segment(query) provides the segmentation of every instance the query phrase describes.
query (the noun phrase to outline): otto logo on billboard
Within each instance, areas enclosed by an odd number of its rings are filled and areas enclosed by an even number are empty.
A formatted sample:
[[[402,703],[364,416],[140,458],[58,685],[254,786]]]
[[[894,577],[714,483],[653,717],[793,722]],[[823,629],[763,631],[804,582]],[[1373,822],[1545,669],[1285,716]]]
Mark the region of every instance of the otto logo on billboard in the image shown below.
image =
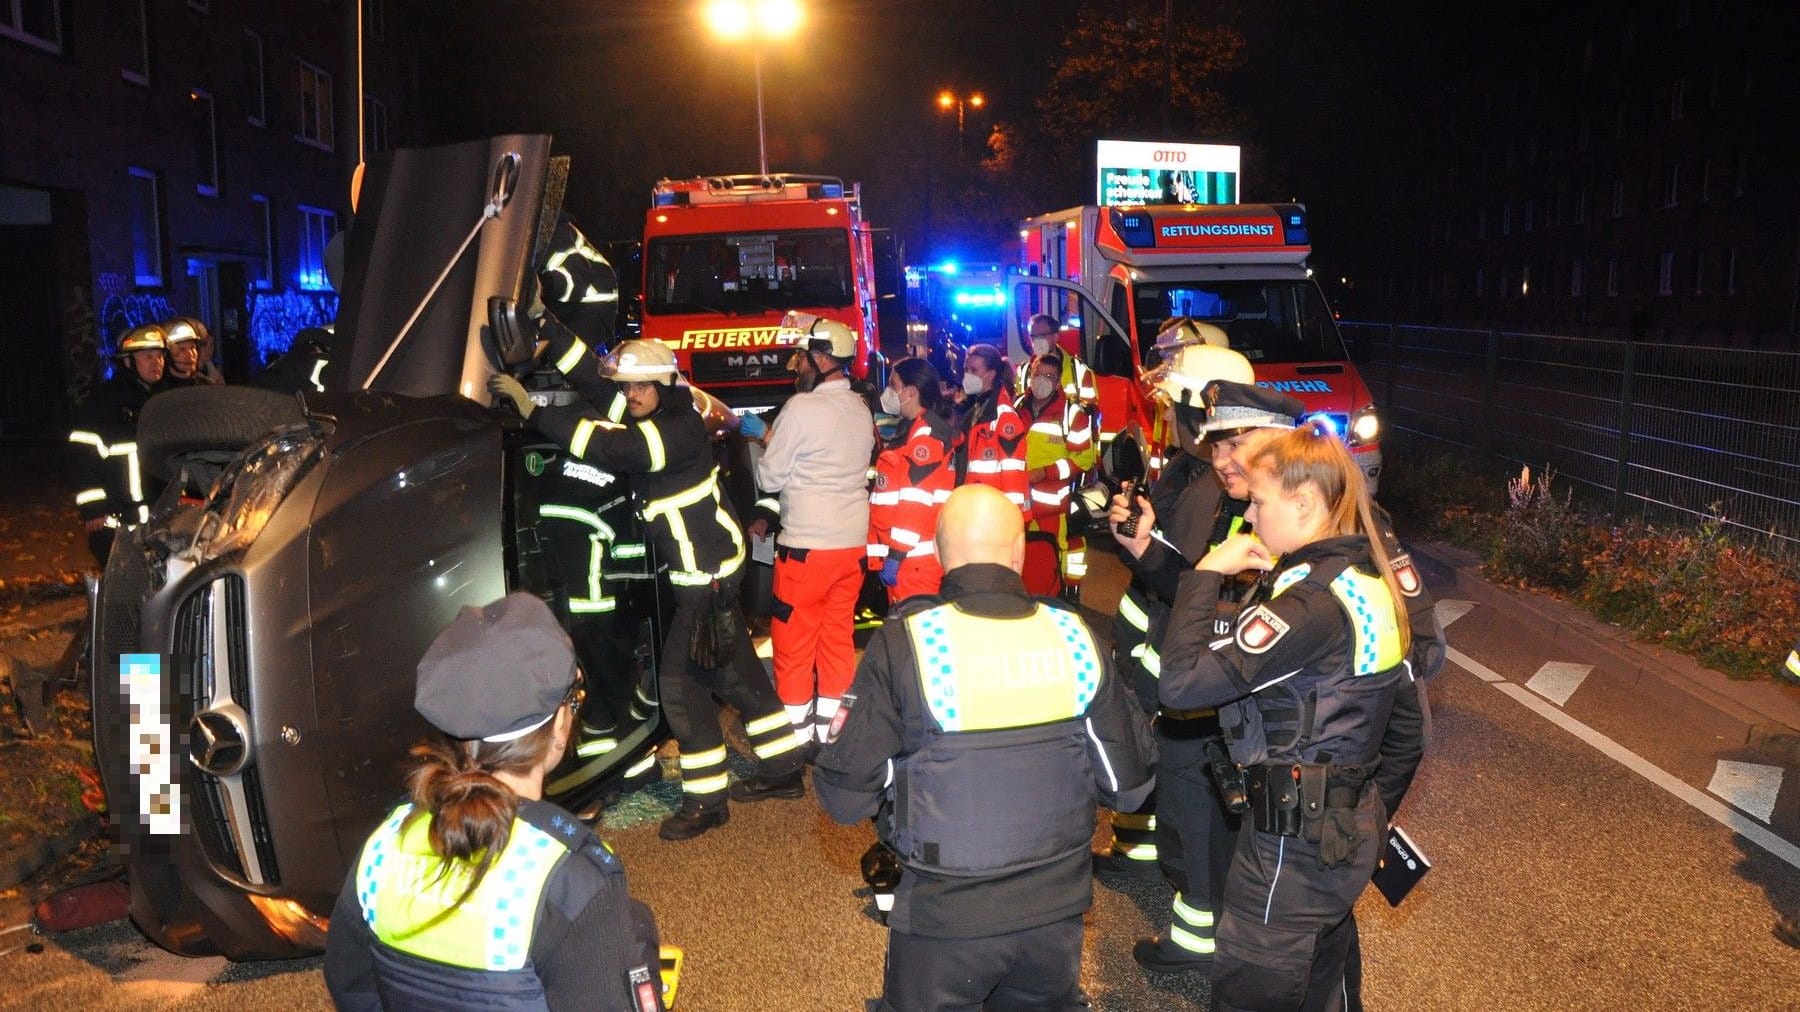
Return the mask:
[[[1220,145],[1102,140],[1097,143],[1097,203],[1107,206],[1132,206],[1148,204],[1213,204],[1238,203],[1241,190],[1241,151],[1237,145]]]

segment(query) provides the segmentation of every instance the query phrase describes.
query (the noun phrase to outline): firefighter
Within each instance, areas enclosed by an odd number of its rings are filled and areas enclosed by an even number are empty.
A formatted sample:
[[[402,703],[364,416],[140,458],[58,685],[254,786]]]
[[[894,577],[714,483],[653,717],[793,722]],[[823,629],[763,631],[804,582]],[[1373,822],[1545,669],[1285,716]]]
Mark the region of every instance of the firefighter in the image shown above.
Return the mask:
[[[77,452],[82,486],[75,499],[94,558],[104,570],[118,528],[137,525],[148,518],[148,504],[154,496],[146,487],[137,452],[137,418],[148,399],[161,390],[166,366],[164,332],[156,325],[143,325],[127,331],[119,340],[114,354],[120,360],[111,379],[98,388],[78,416],[77,427],[69,433],[69,440],[93,452]]]
[[[212,361],[213,339],[210,329],[198,318],[179,316],[162,323],[169,359],[167,382],[171,385],[205,385],[223,383],[223,378]]]
[[[598,347],[609,347],[615,332],[619,292],[616,272],[604,255],[594,247],[567,214],[561,214],[552,234],[544,264],[539,274],[542,297],[558,319],[592,345]]]
[[[795,318],[797,347],[792,364],[801,391],[784,404],[755,467],[758,487],[779,495],[780,532],[777,537],[771,627],[775,687],[806,756],[815,755],[854,673],[853,619],[863,580],[869,522],[868,468],[874,452],[875,424],[865,399],[853,390],[847,370],[856,353],[856,336],[846,325],[833,319]]]
[[[849,825],[876,816],[879,837],[897,853],[904,868],[892,911],[881,1009],[899,1012],[953,1008],[1086,1008],[1078,988],[1083,914],[1092,903],[1087,861],[1096,803],[1132,808],[1149,792],[1151,749],[1142,717],[1113,675],[1107,655],[1077,612],[1027,594],[1019,574],[1024,552],[1023,520],[1014,505],[993,488],[966,485],[949,497],[934,534],[945,571],[940,594],[904,602],[871,642],[814,775],[820,806],[835,820]]]
[[[1028,322],[1028,333],[1032,360],[1055,351],[1062,355],[1058,382],[1065,396],[1071,401],[1090,408],[1097,403],[1097,389],[1092,371],[1079,356],[1080,348],[1080,333],[1076,328],[1065,329],[1049,314],[1036,314]]]
[[[1058,593],[1072,603],[1079,601],[1079,589],[1086,572],[1085,539],[1068,532],[1069,495],[1098,459],[1093,414],[1079,402],[1069,398],[1057,384],[1065,363],[1061,353],[1053,350],[1034,358],[1029,365],[1027,389],[1015,405],[1028,426],[1026,453],[1027,476],[1030,485],[1031,519],[1027,530],[1047,536],[1055,545],[1054,574],[1041,574],[1028,566],[1028,578],[1035,593]]]
[[[804,796],[803,773],[786,715],[734,609],[745,552],[743,535],[722,497],[710,437],[686,387],[676,383],[678,372],[673,353],[659,341],[625,341],[604,359],[595,359],[579,336],[552,323],[544,327],[548,357],[595,410],[578,405],[536,408],[518,381],[503,373],[492,378],[488,387],[573,456],[632,481],[641,516],[661,558],[665,560],[676,607],[668,625],[658,671],[661,704],[681,751],[683,803],[658,829],[663,840],[687,840],[728,822],[726,751],[714,694],[738,709],[762,772],[730,787],[730,797],[743,801]]]
[[[545,778],[566,750],[583,686],[570,641],[545,603],[530,594],[516,592],[483,608],[464,607],[418,663],[415,707],[441,734],[414,747],[408,799],[393,810],[363,845],[333,909],[325,959],[325,981],[338,1009],[435,1008],[662,1009],[656,922],[648,907],[630,897],[622,863],[612,850],[571,814],[542,799]]]
[[[1347,954],[1354,931],[1351,907],[1373,873],[1381,845],[1383,814],[1373,773],[1410,647],[1407,598],[1394,571],[1359,469],[1326,424],[1312,422],[1269,440],[1249,461],[1250,520],[1257,535],[1234,534],[1182,575],[1162,653],[1161,703],[1170,710],[1218,708],[1234,769],[1243,769],[1248,806],[1227,880],[1213,969],[1213,1002],[1218,1010],[1338,1008],[1344,999]],[[1249,571],[1263,573],[1225,637],[1214,626],[1224,580]]]
[[[868,564],[888,589],[890,605],[912,596],[936,593],[942,573],[932,540],[939,511],[955,486],[952,453],[954,442],[951,428],[939,412],[943,405],[940,374],[924,359],[905,359],[895,364],[880,398],[883,413],[901,418],[905,425],[876,458],[874,483],[869,498]]]
[[[1219,516],[1242,517],[1244,492],[1240,486],[1234,499],[1224,495],[1203,430],[1206,419],[1203,391],[1213,379],[1253,382],[1253,366],[1239,353],[1197,342],[1175,348],[1152,375],[1157,400],[1164,405],[1175,447],[1147,497],[1147,508],[1136,529],[1138,537],[1120,540],[1128,548],[1139,547],[1143,560],[1129,551],[1122,557],[1133,571],[1132,580],[1120,602],[1113,623],[1114,660],[1150,714],[1157,712],[1158,643],[1173,599],[1175,574],[1164,571],[1165,564],[1173,566],[1176,553],[1195,559],[1224,534]],[[1159,874],[1158,836],[1179,834],[1178,826],[1159,829],[1153,799],[1143,810],[1113,815],[1114,842],[1096,859],[1096,870],[1151,877]],[[1183,856],[1207,853],[1192,845],[1181,849],[1178,835],[1164,872],[1176,889],[1175,916],[1189,923],[1174,938],[1193,942],[1189,954],[1166,953],[1168,961],[1196,959],[1198,950],[1210,955],[1212,912],[1217,906],[1205,899],[1209,879],[1204,869],[1196,876],[1197,890],[1185,875]],[[1198,748],[1198,738],[1191,735],[1172,745],[1176,753]],[[1219,874],[1230,853],[1228,837],[1217,850]],[[1153,531],[1174,547],[1171,552],[1150,537]],[[1197,844],[1203,834],[1193,832],[1188,838]],[[1116,503],[1129,516],[1130,502]]]
[[[1229,337],[1221,327],[1185,316],[1166,318],[1158,329],[1150,362],[1156,363],[1155,376],[1166,372],[1168,363],[1186,346],[1203,344],[1229,350]],[[1166,448],[1178,444],[1181,439],[1172,412],[1165,409],[1153,422],[1152,456],[1149,463],[1152,474],[1160,473],[1164,467],[1187,460],[1191,464],[1194,459],[1176,455],[1165,460],[1161,455]],[[1200,459],[1195,473],[1204,474],[1210,470],[1210,461]]]
[[[967,349],[962,386],[964,399],[957,425],[958,440],[955,452],[956,484],[973,483],[993,486],[1018,506],[1025,517],[1030,515],[1029,487],[1026,464],[1027,427],[1015,407],[1015,383],[1011,364],[996,346],[979,343]]]

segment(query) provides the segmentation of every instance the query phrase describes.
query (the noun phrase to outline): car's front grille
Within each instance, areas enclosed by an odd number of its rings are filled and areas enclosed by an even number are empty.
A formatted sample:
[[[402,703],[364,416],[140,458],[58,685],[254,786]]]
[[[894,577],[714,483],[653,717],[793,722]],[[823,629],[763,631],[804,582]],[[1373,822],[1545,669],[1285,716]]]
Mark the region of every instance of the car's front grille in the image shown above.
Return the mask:
[[[137,652],[140,639],[140,613],[151,576],[148,564],[128,534],[121,533],[115,540],[108,567],[100,584],[98,641],[94,645],[94,661],[99,665],[117,661],[119,655]]]
[[[692,382],[704,388],[709,384],[730,383],[767,383],[775,385],[791,385],[793,377],[785,366],[793,352],[786,348],[709,352],[692,353],[690,369]]]
[[[190,775],[193,831],[210,860],[220,869],[247,882],[268,885],[280,881],[260,782],[254,767],[254,748],[248,715],[251,705],[246,637],[246,600],[242,576],[227,575],[190,594],[180,605],[173,628],[171,665],[177,702],[177,726],[185,727],[186,762]],[[194,717],[202,712],[215,716],[216,757],[208,755],[207,745],[193,739],[203,733]],[[230,758],[231,747],[242,747],[245,762],[232,770],[227,762],[216,762],[213,769],[204,768],[200,758]]]

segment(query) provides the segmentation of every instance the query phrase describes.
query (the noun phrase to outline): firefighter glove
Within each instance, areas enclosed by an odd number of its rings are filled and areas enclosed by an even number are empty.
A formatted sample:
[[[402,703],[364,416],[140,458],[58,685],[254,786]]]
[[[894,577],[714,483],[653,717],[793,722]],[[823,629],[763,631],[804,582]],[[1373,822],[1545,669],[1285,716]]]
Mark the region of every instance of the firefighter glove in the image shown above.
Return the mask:
[[[901,559],[890,555],[883,563],[879,576],[881,583],[888,588],[894,588],[898,581]]]
[[[522,385],[512,376],[502,373],[497,373],[488,380],[488,388],[497,403],[506,402],[523,418],[529,419],[535,407]]]

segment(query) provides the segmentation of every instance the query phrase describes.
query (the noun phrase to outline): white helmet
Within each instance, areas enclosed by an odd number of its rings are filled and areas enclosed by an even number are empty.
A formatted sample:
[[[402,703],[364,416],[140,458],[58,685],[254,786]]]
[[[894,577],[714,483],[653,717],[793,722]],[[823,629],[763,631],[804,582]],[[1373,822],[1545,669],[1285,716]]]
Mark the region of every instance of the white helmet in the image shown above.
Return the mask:
[[[1157,334],[1155,344],[1166,361],[1174,349],[1190,345],[1205,345],[1229,349],[1229,337],[1223,329],[1213,324],[1195,320],[1185,315],[1165,320]]]
[[[1209,383],[1219,380],[1250,384],[1254,383],[1254,370],[1248,359],[1239,352],[1209,344],[1190,344],[1177,348],[1154,373],[1155,390],[1175,405],[1204,410],[1203,392]],[[1207,324],[1195,324],[1199,327],[1217,328]]]
[[[622,382],[652,381],[672,386],[679,371],[672,349],[658,340],[635,339],[622,342],[608,357],[614,368],[614,378]]]
[[[797,311],[791,311],[784,316],[778,330],[778,339],[808,351],[818,352],[842,360],[855,358],[857,342],[856,336],[850,327],[840,321]]]

